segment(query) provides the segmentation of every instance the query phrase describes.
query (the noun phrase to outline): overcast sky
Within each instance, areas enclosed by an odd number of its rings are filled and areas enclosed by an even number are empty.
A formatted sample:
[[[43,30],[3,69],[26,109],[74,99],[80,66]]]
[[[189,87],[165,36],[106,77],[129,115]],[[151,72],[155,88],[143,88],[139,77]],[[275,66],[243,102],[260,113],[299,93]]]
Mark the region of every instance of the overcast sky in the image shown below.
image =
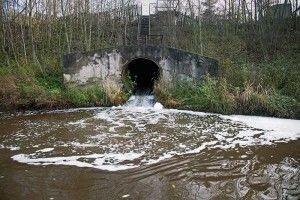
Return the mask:
[[[137,1],[143,5],[143,15],[148,15],[149,13],[149,3],[156,3],[156,0],[139,0]]]

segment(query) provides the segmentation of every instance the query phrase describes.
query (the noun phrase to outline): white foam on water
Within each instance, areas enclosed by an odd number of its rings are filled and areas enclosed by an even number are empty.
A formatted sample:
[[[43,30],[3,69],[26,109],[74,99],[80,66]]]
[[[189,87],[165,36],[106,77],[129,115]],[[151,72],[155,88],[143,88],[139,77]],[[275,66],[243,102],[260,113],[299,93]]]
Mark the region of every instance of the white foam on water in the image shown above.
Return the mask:
[[[96,147],[100,145],[93,143],[90,143],[92,142],[86,143],[72,142],[67,146],[80,147]]]
[[[184,110],[166,109],[162,109],[157,102],[153,107],[133,106],[127,106],[108,108],[99,108],[97,113],[90,117],[66,123],[68,128],[77,127],[77,133],[85,132],[83,140],[77,140],[76,135],[70,132],[74,141],[62,142],[50,149],[49,144],[31,145],[42,148],[30,154],[19,154],[12,157],[15,161],[36,165],[68,165],[82,167],[88,167],[112,171],[124,170],[134,168],[141,166],[154,164],[173,157],[177,155],[194,154],[199,153],[212,148],[229,149],[238,146],[243,147],[261,145],[271,145],[277,142],[286,142],[300,139],[300,120],[295,120],[264,117],[234,115],[230,116]],[[55,150],[56,147],[73,148],[72,152],[77,155],[50,157],[47,153]],[[43,124],[37,124],[32,122],[27,124],[27,126],[38,127],[43,127]],[[16,141],[21,138],[21,133],[12,138]],[[106,149],[105,153],[95,153],[100,149]],[[8,148],[10,146],[0,144],[0,147]],[[33,134],[35,138],[44,133]],[[39,157],[42,151],[44,157]],[[166,143],[166,146],[158,146]],[[86,129],[91,127],[95,129]],[[182,136],[185,140],[181,140]],[[85,148],[89,148],[88,152]],[[125,130],[120,132],[120,129]],[[50,123],[48,126],[52,127]]]
[[[209,113],[201,112],[193,111],[185,110],[171,109],[167,109],[166,112],[171,113],[184,114],[188,114],[198,116],[203,116],[214,115],[218,116],[218,114]]]
[[[203,143],[198,147],[196,149],[190,150],[186,152],[181,154],[181,155],[188,154],[192,154],[199,153],[203,150],[208,146],[212,146],[216,144],[217,143],[219,142],[217,141],[212,141],[210,142],[205,142]]]
[[[122,198],[126,198],[130,197],[130,194],[125,194],[127,195],[123,195]]]
[[[81,108],[77,108],[63,109],[51,110],[44,112],[47,113],[70,113],[74,112],[85,111],[97,110],[100,108],[98,107],[85,107]],[[104,108],[103,108],[101,109],[106,109]]]
[[[5,146],[4,144],[0,144],[0,149],[8,149],[12,151],[16,151],[22,149],[18,146]]]
[[[20,147],[14,146],[7,146],[9,147],[5,147],[7,148],[11,150],[11,151],[15,151],[20,150]]]
[[[154,106],[154,109],[160,110],[164,108],[162,104],[158,102],[156,102]]]
[[[129,152],[131,153],[115,154],[117,153],[99,154],[95,154],[75,156],[57,157],[38,158],[34,158],[35,154],[20,154],[12,156],[12,159],[21,163],[25,163],[35,165],[65,165],[81,167],[89,167],[104,170],[113,171],[124,170],[138,167],[139,166],[132,163],[124,164],[119,164],[125,161],[132,161],[142,156],[145,152],[139,153]],[[91,162],[87,162],[81,161],[84,159],[91,159]]]
[[[83,128],[84,128],[88,125],[87,124],[85,119],[81,119],[83,120],[79,120],[74,122],[70,122],[67,124],[72,125],[77,125]]]
[[[36,152],[41,152],[45,153],[46,152],[50,152],[54,150],[54,148],[43,148],[45,149],[41,149]]]
[[[222,118],[229,119],[234,121],[238,121],[246,124],[251,127],[266,130],[265,134],[259,138],[264,138],[271,141],[276,140],[285,140],[283,139],[291,140],[295,140],[299,138],[300,138],[300,120],[286,119],[277,118],[269,117],[253,116],[233,115],[229,116],[221,115]],[[251,135],[251,131],[247,134]]]

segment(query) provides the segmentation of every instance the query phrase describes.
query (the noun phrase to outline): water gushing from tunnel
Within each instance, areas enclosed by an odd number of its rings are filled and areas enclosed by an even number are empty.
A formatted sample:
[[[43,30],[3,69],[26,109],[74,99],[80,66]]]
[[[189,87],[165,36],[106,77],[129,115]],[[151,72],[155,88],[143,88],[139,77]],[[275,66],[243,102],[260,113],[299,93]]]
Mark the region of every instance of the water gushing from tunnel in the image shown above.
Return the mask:
[[[126,73],[134,84],[133,93],[133,95],[131,96],[125,106],[151,107],[155,106],[155,98],[153,94],[154,86],[155,82],[159,79],[160,73],[160,72],[159,68],[157,64],[151,60],[143,58],[138,58],[129,62],[126,66]]]

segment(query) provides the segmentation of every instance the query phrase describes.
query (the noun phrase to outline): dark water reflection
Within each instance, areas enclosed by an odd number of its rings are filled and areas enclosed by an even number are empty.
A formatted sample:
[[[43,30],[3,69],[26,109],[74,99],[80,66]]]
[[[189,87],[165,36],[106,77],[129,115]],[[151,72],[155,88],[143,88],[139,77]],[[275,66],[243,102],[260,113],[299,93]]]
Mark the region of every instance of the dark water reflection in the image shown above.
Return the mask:
[[[271,131],[262,129],[215,115],[208,115],[201,113],[182,112],[165,110],[161,111],[145,110],[126,112],[120,109],[107,109],[65,111],[49,113],[33,113],[17,116],[2,115],[0,121],[0,179],[0,199],[300,199],[300,173],[299,169],[300,153],[300,139],[289,140],[285,137],[276,140],[265,136]]]

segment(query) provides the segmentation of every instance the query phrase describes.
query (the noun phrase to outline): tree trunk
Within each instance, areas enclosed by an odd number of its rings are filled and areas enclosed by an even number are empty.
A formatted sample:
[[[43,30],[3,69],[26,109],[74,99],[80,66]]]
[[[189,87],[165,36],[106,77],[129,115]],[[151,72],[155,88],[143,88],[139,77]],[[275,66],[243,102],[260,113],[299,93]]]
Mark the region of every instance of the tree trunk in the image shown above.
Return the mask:
[[[0,0],[0,24],[2,27],[3,19],[3,7],[4,1],[2,0]]]

